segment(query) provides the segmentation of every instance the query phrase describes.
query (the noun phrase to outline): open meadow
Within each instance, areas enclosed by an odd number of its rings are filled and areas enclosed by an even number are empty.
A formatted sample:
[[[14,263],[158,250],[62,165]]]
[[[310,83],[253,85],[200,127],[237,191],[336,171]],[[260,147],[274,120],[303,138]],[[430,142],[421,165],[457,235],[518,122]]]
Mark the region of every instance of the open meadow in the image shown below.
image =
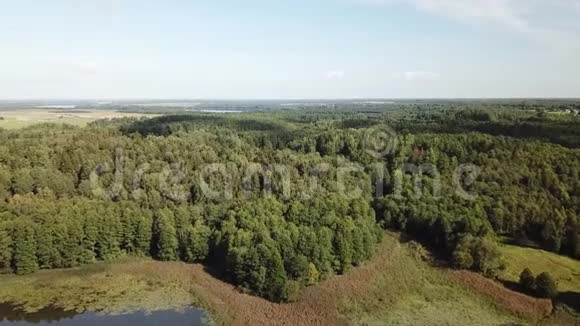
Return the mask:
[[[535,276],[543,272],[549,272],[555,279],[559,293],[558,300],[571,308],[576,314],[580,315],[580,261],[566,256],[560,255],[537,248],[515,246],[513,245],[503,245],[502,248],[506,263],[506,269],[500,278],[504,283],[515,285],[519,280],[519,275],[525,268],[529,268]]]
[[[542,272],[550,272],[554,277],[558,285],[559,292],[580,292],[580,261],[569,257],[552,253],[544,250],[532,248],[509,245],[503,245],[502,250],[506,259],[507,269],[501,278],[507,281],[518,282],[520,273],[526,268],[530,268],[534,274],[538,274]]]
[[[129,113],[120,112],[113,110],[63,110],[55,109],[51,110],[45,109],[30,109],[6,110],[0,110],[0,128],[9,129],[16,129],[28,127],[32,125],[43,123],[51,123],[66,124],[78,126],[84,126],[91,122],[102,119],[129,118],[138,118],[146,116],[151,117],[156,116],[151,114]]]

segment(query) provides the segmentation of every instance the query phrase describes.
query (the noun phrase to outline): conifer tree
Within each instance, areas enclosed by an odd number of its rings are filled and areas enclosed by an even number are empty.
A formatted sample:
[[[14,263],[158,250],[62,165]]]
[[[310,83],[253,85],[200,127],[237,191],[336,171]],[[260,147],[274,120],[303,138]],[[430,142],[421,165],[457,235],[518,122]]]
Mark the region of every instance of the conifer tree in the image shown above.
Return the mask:
[[[177,260],[178,241],[176,231],[174,225],[174,219],[172,211],[166,208],[165,208],[158,211],[156,215],[155,228],[155,236],[156,256],[161,260],[168,261]]]
[[[38,269],[38,263],[36,255],[37,246],[35,238],[35,233],[33,225],[31,222],[24,220],[17,221],[14,225],[13,238],[13,261],[12,263],[14,271],[18,274],[26,274],[34,272]]]
[[[11,268],[12,256],[12,239],[10,223],[6,222],[0,222],[0,271],[2,271]]]

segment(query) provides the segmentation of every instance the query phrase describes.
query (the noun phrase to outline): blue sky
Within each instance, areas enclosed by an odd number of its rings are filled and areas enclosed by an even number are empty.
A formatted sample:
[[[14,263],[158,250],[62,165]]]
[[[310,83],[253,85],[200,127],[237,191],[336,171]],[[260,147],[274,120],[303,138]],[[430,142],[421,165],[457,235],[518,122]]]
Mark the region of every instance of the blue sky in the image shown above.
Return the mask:
[[[111,99],[132,98],[373,98],[507,97],[580,97],[580,0],[240,0],[236,1],[58,0],[0,0],[0,99],[75,98]]]

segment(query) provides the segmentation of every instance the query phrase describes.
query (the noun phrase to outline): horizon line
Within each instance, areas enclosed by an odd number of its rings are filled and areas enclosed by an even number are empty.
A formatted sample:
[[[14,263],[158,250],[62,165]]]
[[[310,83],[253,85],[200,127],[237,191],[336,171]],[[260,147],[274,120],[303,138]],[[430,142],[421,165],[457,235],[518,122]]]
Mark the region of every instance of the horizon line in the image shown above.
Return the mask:
[[[151,98],[128,97],[122,98],[72,98],[17,98],[0,98],[0,102],[26,102],[49,101],[98,101],[102,102],[129,101],[175,101],[179,102],[194,101],[346,101],[369,100],[459,100],[580,100],[580,97],[536,97],[538,96],[522,97],[515,96],[513,97],[346,97],[326,98],[322,97],[318,98],[286,98],[282,97],[262,98],[229,98],[225,97],[219,98],[189,98],[185,97]]]

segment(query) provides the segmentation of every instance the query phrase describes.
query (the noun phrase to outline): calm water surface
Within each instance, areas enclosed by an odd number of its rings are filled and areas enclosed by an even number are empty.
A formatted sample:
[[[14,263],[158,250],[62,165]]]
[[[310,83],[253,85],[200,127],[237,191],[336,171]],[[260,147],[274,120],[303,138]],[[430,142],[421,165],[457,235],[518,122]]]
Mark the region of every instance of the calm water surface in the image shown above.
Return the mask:
[[[51,308],[47,308],[35,313],[26,313],[9,304],[0,304],[0,326],[28,326],[32,325],[39,326],[99,326],[103,325],[112,326],[201,326],[206,315],[203,310],[188,308],[181,311],[161,311],[150,313],[139,312],[121,315],[105,315],[93,313],[78,313]]]

